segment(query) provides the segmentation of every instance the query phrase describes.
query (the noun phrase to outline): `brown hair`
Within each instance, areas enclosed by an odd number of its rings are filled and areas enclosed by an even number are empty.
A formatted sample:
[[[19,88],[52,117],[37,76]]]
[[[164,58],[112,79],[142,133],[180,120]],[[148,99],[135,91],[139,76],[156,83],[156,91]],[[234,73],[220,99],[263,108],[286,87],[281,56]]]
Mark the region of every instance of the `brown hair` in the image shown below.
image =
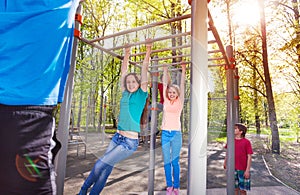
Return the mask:
[[[148,115],[148,111],[150,103],[150,97],[149,94],[146,100],[146,101],[141,117],[140,121],[140,125],[141,131],[145,130],[146,126],[147,128],[147,123],[149,122]]]
[[[144,108],[142,112],[142,114],[140,120],[140,127],[141,131],[144,131],[147,126],[148,120],[147,113],[148,115],[148,107],[150,103],[150,99],[149,94],[146,100]],[[136,73],[129,73],[125,76],[124,80],[124,84],[125,90],[129,91],[128,90],[127,88],[126,81],[128,76],[133,75],[135,79],[138,83],[140,86],[141,81],[139,77]]]
[[[241,132],[242,130],[242,137],[245,137],[247,131],[247,127],[243,124],[239,123],[236,123],[235,125]]]
[[[128,90],[127,88],[126,81],[128,76],[133,75],[135,79],[139,85],[140,87],[140,81],[141,83],[140,79],[136,73],[129,73],[125,76],[124,81],[124,86],[125,90],[129,91]]]

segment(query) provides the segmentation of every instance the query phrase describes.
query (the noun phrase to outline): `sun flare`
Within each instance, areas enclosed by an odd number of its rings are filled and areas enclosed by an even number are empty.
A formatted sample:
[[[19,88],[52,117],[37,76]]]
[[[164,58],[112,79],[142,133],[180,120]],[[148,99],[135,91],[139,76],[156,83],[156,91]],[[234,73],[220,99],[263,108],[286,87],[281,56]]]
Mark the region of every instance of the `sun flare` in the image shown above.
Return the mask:
[[[240,3],[237,3],[232,9],[233,17],[232,15],[232,20],[236,23],[240,25],[250,25],[255,26],[253,25],[258,25],[260,20],[260,13],[259,6],[255,2],[248,0],[246,1],[240,1]]]

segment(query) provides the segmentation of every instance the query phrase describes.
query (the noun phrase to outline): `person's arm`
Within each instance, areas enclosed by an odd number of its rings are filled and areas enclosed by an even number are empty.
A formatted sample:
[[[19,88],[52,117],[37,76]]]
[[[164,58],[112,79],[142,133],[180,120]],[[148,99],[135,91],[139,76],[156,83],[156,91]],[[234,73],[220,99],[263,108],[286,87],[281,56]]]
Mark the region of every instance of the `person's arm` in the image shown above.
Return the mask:
[[[121,69],[121,91],[123,92],[125,89],[124,82],[125,82],[124,80],[127,73],[128,67],[129,58],[130,54],[130,48],[131,47],[127,46],[125,48],[125,53],[122,64]]]
[[[228,168],[227,167],[227,160],[228,156],[227,152],[228,152],[227,148],[227,144],[226,143],[224,147],[225,151],[225,157],[223,165],[224,169]]]
[[[184,104],[185,92],[185,76],[186,68],[186,64],[181,64],[182,70],[181,76],[180,89],[180,99],[182,103],[183,104]]]
[[[247,165],[246,169],[244,173],[244,177],[247,179],[250,178],[250,171],[252,159],[252,154],[248,154],[247,157]]]
[[[224,169],[226,169],[227,165],[227,151],[226,149],[226,153],[223,165]]]
[[[146,53],[143,63],[141,73],[141,89],[145,92],[147,91],[148,83],[148,68],[150,61],[151,49],[152,45],[152,41],[151,39],[147,39],[146,42]]]
[[[165,102],[167,99],[167,94],[168,80],[168,68],[169,67],[165,66],[163,68],[163,84],[162,82],[163,86],[163,96]]]

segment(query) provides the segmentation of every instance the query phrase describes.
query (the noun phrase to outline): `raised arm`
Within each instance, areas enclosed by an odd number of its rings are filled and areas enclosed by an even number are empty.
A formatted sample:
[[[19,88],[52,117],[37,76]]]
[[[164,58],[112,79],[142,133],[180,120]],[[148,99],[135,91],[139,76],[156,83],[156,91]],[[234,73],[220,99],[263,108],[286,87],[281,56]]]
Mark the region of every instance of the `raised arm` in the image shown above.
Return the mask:
[[[124,82],[125,77],[127,74],[129,60],[130,52],[130,48],[131,47],[127,46],[125,48],[125,53],[122,64],[121,69],[121,87],[122,93],[125,89],[124,84],[125,80]]]
[[[180,89],[180,99],[182,102],[183,103],[184,103],[185,93],[185,78],[186,68],[186,64],[181,64],[182,70],[181,76]]]
[[[149,63],[150,63],[150,57],[151,53],[152,41],[151,39],[147,39],[146,42],[146,53],[143,63],[141,73],[141,89],[145,92],[147,91],[148,83],[148,79],[147,75]]]
[[[168,68],[169,67],[165,66],[163,68],[163,94],[164,100],[167,100],[167,94],[166,90],[167,92],[168,82]]]

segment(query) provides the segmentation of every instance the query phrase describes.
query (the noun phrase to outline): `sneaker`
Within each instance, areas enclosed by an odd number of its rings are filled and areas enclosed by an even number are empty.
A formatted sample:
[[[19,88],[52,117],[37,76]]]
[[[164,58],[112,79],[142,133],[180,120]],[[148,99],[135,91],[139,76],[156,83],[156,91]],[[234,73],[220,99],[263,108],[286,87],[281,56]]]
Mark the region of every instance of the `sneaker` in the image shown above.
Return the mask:
[[[172,195],[173,187],[167,187],[166,191],[166,195]]]
[[[87,195],[87,190],[85,190],[81,189],[79,193],[76,195]]]
[[[179,189],[177,188],[173,190],[174,194],[175,195],[179,195]]]

